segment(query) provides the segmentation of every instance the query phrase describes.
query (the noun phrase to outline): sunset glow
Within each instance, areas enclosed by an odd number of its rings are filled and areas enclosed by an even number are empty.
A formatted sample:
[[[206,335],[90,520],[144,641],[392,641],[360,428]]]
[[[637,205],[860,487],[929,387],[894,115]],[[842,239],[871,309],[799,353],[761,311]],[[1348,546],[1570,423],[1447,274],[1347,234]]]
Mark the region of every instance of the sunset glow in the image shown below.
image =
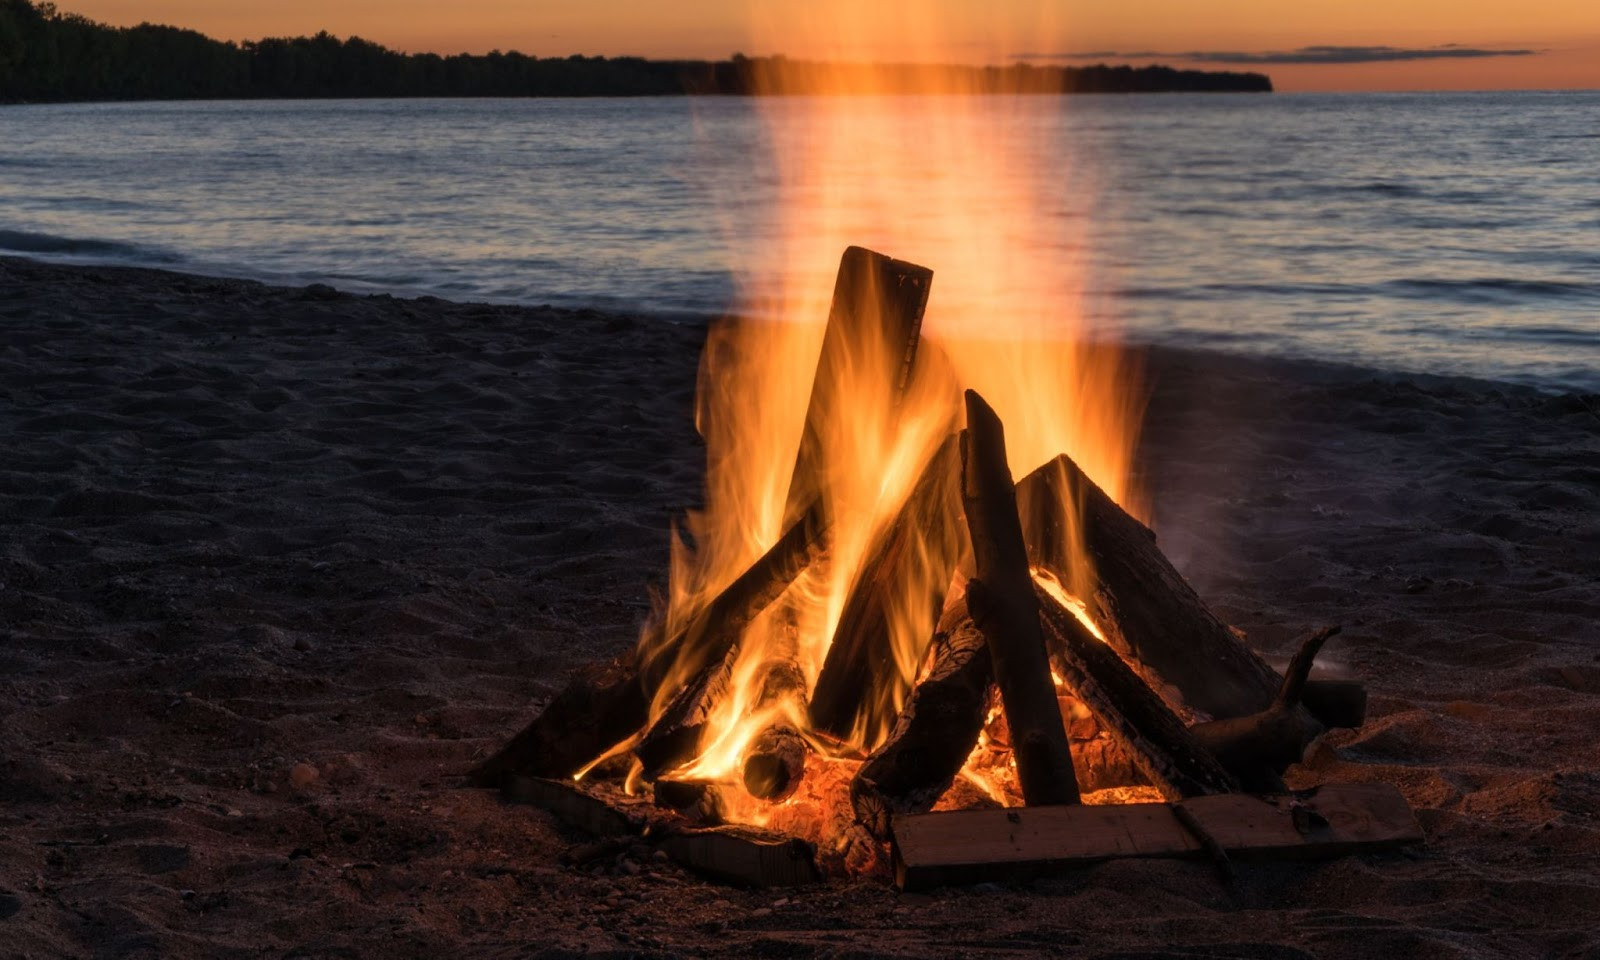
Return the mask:
[[[1269,73],[1280,90],[1600,88],[1600,6],[1588,0],[1539,0],[1513,5],[1483,0],[1351,0],[1340,4],[1300,5],[1262,0],[1220,0],[1203,6],[1177,0],[1114,4],[1077,2],[1053,4],[1047,21],[1034,0],[997,0],[983,5],[957,0],[925,0],[921,4],[873,4],[878,25],[859,46],[862,57],[883,61],[928,57],[928,50],[905,39],[906,12],[935,11],[949,34],[965,38],[931,54],[952,63],[1006,63],[1025,55],[1036,62],[1158,62],[1211,69],[1252,70]],[[283,0],[274,4],[218,4],[209,0],[65,0],[62,8],[113,24],[166,23],[233,40],[316,33],[354,34],[404,51],[449,53],[517,50],[539,56],[588,55],[721,58],[735,52],[813,57],[827,47],[818,38],[828,29],[809,4],[756,3],[751,0],[689,0],[669,5],[633,0],[557,0],[537,4],[514,0],[466,0],[446,6],[420,0]],[[1347,49],[1342,62],[1306,62],[1298,52],[1311,47]],[[765,49],[752,38],[776,34],[789,38],[782,49]]]

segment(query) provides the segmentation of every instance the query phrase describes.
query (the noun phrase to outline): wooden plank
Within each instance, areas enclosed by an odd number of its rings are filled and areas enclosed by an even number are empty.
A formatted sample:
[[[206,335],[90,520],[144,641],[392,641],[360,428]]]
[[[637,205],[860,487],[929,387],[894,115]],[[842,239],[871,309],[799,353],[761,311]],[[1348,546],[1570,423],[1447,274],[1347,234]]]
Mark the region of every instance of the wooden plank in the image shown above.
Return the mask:
[[[1112,806],[1069,806],[959,811],[894,817],[892,851],[897,886],[905,890],[1029,877],[1119,857],[1205,857],[1208,851],[1166,804],[1147,803]],[[1331,784],[1300,794],[1266,797],[1238,794],[1197,797],[1181,803],[1195,822],[1231,856],[1242,858],[1317,858],[1380,850],[1423,841],[1422,833],[1408,804],[1392,784]]]
[[[658,842],[658,847],[684,866],[720,880],[750,887],[795,886],[817,882],[821,879],[811,845],[795,838],[747,827],[725,826],[694,830],[678,830],[669,833]]]

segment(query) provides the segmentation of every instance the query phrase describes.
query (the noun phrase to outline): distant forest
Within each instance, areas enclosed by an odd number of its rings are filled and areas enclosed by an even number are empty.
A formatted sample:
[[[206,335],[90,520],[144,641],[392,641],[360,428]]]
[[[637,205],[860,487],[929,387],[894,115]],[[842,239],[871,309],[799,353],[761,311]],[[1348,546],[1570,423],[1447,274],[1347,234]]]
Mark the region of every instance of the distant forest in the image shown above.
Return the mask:
[[[482,55],[403,54],[355,37],[343,40],[328,34],[240,43],[218,41],[191,30],[148,24],[119,29],[30,0],[0,0],[0,102],[281,98],[623,96],[702,94],[745,95],[759,92],[804,93],[814,89],[811,80],[822,70],[849,89],[852,71],[864,75],[867,67],[736,56],[721,62],[592,57],[536,58],[513,52]],[[1271,81],[1263,74],[1177,70],[1166,67],[1089,66],[1078,68],[1019,64],[1007,67],[895,66],[888,75],[891,87],[905,91],[1065,93],[1209,91],[1271,92]]]

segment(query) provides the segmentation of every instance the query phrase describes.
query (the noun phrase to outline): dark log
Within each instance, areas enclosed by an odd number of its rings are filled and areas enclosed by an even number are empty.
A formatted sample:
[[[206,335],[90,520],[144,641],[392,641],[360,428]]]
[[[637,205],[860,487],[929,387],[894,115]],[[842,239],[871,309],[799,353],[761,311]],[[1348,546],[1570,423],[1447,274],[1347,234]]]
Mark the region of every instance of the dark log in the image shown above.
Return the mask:
[[[959,440],[953,436],[932,456],[900,511],[871,554],[845,606],[810,701],[811,727],[839,739],[849,739],[858,728],[874,735],[892,725],[902,677],[894,652],[900,645],[922,641],[931,635],[957,562],[967,540],[961,518]],[[909,589],[922,589],[910,603],[911,611],[903,610]],[[895,638],[897,628],[913,630],[920,636]]]
[[[864,762],[851,784],[851,800],[858,821],[878,839],[887,839],[892,814],[928,812],[948,790],[976,744],[985,722],[992,672],[985,637],[969,617],[964,601],[958,601],[942,618],[932,644],[932,662],[925,678],[916,686],[888,738]]]
[[[1035,471],[1017,485],[1018,504],[1029,536],[1029,560],[1071,585],[1066,568],[1078,544],[1087,551],[1096,581],[1095,596],[1086,598],[1093,618],[1110,643],[1155,687],[1169,685],[1180,692],[1185,706],[1215,718],[1245,716],[1265,709],[1278,691],[1280,677],[1213,614],[1159,550],[1154,533],[1123,510],[1077,467],[1065,454]],[[1302,720],[1316,722],[1301,709]]]
[[[1207,849],[1208,841],[1234,859],[1303,859],[1384,850],[1422,842],[1423,835],[1408,804],[1393,784],[1332,784],[1290,796],[1260,797],[1238,794],[1198,797],[1181,803],[1197,830],[1186,827],[1165,803],[957,811],[895,817],[892,850],[897,885],[903,890],[922,890],[940,886],[996,881],[1011,883],[1103,860],[1125,857],[1203,857],[1215,854]]]
[[[802,840],[755,828],[739,826],[722,826],[706,829],[680,829],[667,832],[658,842],[658,847],[682,865],[720,880],[757,888],[803,885],[819,881],[822,877],[816,865],[814,848]]]
[[[569,778],[610,748],[638,732],[647,719],[648,705],[635,664],[635,654],[631,651],[611,661],[587,665],[579,669],[567,685],[530,724],[468,774],[468,781],[476,786],[500,787],[510,775],[551,778]]]
[[[775,802],[785,799],[797,789],[803,776],[808,747],[799,730],[788,722],[778,722],[761,731],[746,748],[743,775],[746,790],[754,797]],[[806,679],[798,664],[791,660],[782,660],[766,665],[761,689],[753,708],[758,711],[775,704],[789,703],[795,715],[804,714],[806,704]]]
[[[1069,745],[1051,677],[1036,594],[1018,516],[1016,497],[1006,455],[1003,427],[997,415],[976,392],[966,391],[967,428],[962,435],[962,495],[971,539],[976,576],[967,584],[967,604],[973,620],[985,636],[1010,731],[1021,791],[1028,806],[1078,803],[1079,795]]]
[[[826,448],[827,424],[859,413],[853,407],[893,412],[910,378],[932,276],[928,269],[858,247],[849,247],[842,256],[785,509],[786,532],[777,545],[675,636],[652,647],[656,654],[645,673],[646,688],[659,700],[657,686],[668,676],[688,677],[642,740],[637,752],[650,778],[693,758],[707,717],[725,686],[726,670],[748,624],[779,596],[826,548],[831,519],[821,483],[830,454]],[[885,393],[877,403],[859,396],[860,382],[879,384]]]
[[[1297,707],[1316,654],[1326,640],[1340,632],[1338,626],[1327,626],[1314,631],[1303,642],[1286,670],[1279,692],[1267,709],[1249,716],[1223,719],[1196,724],[1189,730],[1196,740],[1251,791],[1266,792],[1282,788],[1281,773],[1300,759],[1306,747],[1324,728]]]
[[[1072,612],[1041,586],[1037,595],[1043,629],[1052,663],[1074,695],[1091,711],[1101,728],[1119,744],[1147,780],[1169,800],[1237,791],[1238,782],[1188,731],[1182,721],[1109,646],[1091,634]]]
[[[1302,693],[1302,703],[1320,723],[1329,728],[1358,728],[1363,724],[1367,705],[1367,690],[1362,682],[1351,680],[1308,680]]]

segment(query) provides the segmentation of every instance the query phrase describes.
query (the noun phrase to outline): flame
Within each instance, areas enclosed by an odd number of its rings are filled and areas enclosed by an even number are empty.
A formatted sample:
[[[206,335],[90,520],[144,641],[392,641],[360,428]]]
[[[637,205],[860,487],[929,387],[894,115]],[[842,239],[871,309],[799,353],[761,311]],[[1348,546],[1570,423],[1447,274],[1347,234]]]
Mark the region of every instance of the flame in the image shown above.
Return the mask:
[[[961,388],[978,389],[1004,420],[1010,465],[1017,478],[1065,451],[1109,494],[1127,506],[1132,495],[1129,468],[1142,406],[1136,368],[1114,347],[1096,343],[1083,311],[1083,267],[1063,250],[1082,249],[1082,218],[1061,199],[1085,197],[1088,186],[1051,145],[1066,98],[976,94],[970,74],[868,66],[883,29],[893,30],[900,48],[937,52],[961,48],[926,8],[826,1],[806,7],[816,36],[797,37],[794,21],[753,39],[761,50],[795,45],[842,68],[775,60],[753,61],[758,91],[792,95],[757,97],[770,152],[759,159],[777,181],[778,208],[762,213],[728,207],[723,216],[759,217],[771,236],[743,248],[734,269],[742,290],[738,318],[712,328],[701,360],[695,420],[708,452],[704,508],[689,514],[674,533],[667,593],[639,645],[646,660],[668,663],[651,709],[652,722],[693,672],[663,645],[781,535],[839,255],[849,245],[863,245],[935,270],[915,379],[898,404],[886,403],[872,362],[816,373],[828,379],[834,408],[824,411],[824,458],[816,477],[831,523],[828,553],[746,629],[699,755],[673,776],[727,785],[724,797],[740,796],[740,769],[749,741],[773,723],[808,730],[803,696],[770,696],[763,678],[773,663],[794,664],[813,687],[862,566],[940,444],[959,426]],[[924,661],[935,612],[919,599],[945,589],[934,543],[913,544],[930,555],[890,605],[893,675],[868,692],[847,744],[813,742],[819,754],[806,770],[835,782],[849,764],[826,756],[863,755],[885,737]],[[761,824],[788,817],[829,790],[808,783],[806,799],[765,805],[745,797],[727,803],[731,820]],[[965,776],[997,800],[1014,793],[999,775],[970,766]],[[1093,569],[1077,548],[1071,594],[1087,597]],[[897,345],[862,344],[859,356]]]

